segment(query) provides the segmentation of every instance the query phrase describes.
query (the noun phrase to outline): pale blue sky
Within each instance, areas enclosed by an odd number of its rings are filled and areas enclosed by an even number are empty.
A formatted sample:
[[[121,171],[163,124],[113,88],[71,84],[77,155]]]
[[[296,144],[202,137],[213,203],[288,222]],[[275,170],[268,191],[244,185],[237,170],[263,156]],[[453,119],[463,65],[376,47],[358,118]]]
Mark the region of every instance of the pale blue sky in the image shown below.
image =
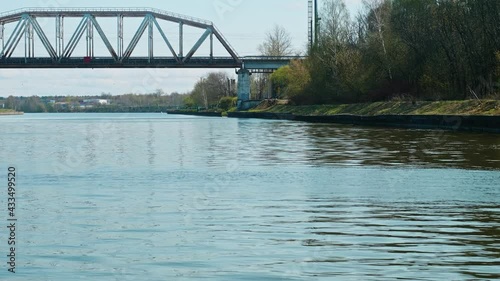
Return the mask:
[[[200,0],[158,1],[146,0],[142,1],[122,0],[79,1],[69,0],[23,0],[21,1],[2,1],[0,13],[26,7],[150,7],[205,19],[214,23],[240,55],[258,55],[257,47],[264,40],[266,32],[275,24],[283,25],[293,37],[294,49],[298,52],[304,52],[307,41],[307,0]],[[176,91],[181,92],[189,91],[197,80],[211,70],[161,69],[145,69],[123,70],[116,69],[96,70],[83,70],[79,69],[57,70],[0,70],[0,96],[19,95],[94,95],[103,92],[117,94],[133,92],[148,93],[160,88],[169,93]],[[132,36],[140,22],[132,20],[125,23],[125,36]],[[194,41],[198,35],[197,30],[186,30],[186,41]],[[48,21],[40,23],[47,26],[47,37],[53,38],[53,23]],[[346,1],[349,7],[353,11],[359,7],[361,0]],[[76,21],[68,20],[66,25],[67,33],[72,33]],[[111,21],[107,24],[105,20],[101,24],[105,30],[116,30]],[[224,55],[221,49],[217,49],[215,54]],[[177,29],[165,27],[167,33]],[[9,35],[9,29],[14,27],[6,26],[6,35]],[[99,48],[96,37],[96,48],[104,52],[104,48]],[[231,76],[235,70],[226,70]],[[23,48],[18,47],[20,53],[24,53]],[[36,50],[41,50],[39,45]]]

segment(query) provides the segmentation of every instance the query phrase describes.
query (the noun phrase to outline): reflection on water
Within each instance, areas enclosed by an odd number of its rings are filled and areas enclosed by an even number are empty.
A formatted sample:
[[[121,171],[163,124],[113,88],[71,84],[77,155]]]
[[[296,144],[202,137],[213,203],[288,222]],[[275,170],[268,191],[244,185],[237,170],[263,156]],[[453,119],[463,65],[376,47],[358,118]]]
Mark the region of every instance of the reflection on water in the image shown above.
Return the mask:
[[[409,164],[430,167],[482,168],[491,168],[496,169],[500,168],[499,136],[492,134],[481,134],[461,133],[442,131],[424,131],[396,129],[373,129],[369,130],[361,129],[340,129],[325,125],[309,129],[307,133],[313,136],[317,149],[312,151],[313,155],[325,162],[346,161],[351,161],[361,165],[386,165],[393,166]]]
[[[13,280],[218,280],[455,280],[500,279],[500,161],[498,135],[417,130],[372,128],[259,120],[213,119],[169,116],[156,114],[28,115],[1,118],[0,159],[16,166],[20,172],[19,194],[20,234],[22,262],[14,279],[0,270],[0,279]],[[0,162],[0,169],[6,169],[6,162]]]
[[[99,141],[96,134],[93,130],[93,126],[89,124],[86,128],[85,141],[84,148],[85,158],[85,162],[89,164],[87,165],[93,166],[95,165],[96,155],[96,146],[94,142]]]
[[[147,140],[147,147],[148,147],[147,151],[148,157],[148,161],[149,165],[153,165],[155,164],[155,160],[156,156],[154,145],[155,147],[155,136],[156,132],[155,131],[154,124],[151,122],[148,123],[149,128]]]
[[[401,166],[406,165],[432,167],[476,169],[500,169],[500,144],[498,135],[426,130],[413,130],[386,128],[365,128],[326,124],[313,124],[286,122],[278,122],[266,123],[259,126],[251,126],[254,121],[240,121],[240,130],[249,131],[245,136],[251,135],[250,144],[248,153],[256,155],[258,159],[270,159],[274,161],[288,161],[291,155],[298,162],[312,164],[329,164],[345,166],[370,166],[374,165],[391,166]]]
[[[434,130],[412,130],[388,128],[371,128],[326,124],[312,124],[296,122],[282,121],[215,119],[208,120],[204,119],[184,118],[173,119],[155,117],[147,119],[147,115],[117,115],[110,119],[99,117],[51,117],[37,118],[30,115],[24,118],[2,118],[3,123],[10,126],[22,119],[22,131],[16,136],[23,139],[27,156],[32,155],[34,149],[42,150],[39,146],[42,142],[40,134],[54,142],[65,144],[60,146],[42,147],[43,150],[58,149],[54,152],[63,158],[68,145],[81,148],[87,157],[108,161],[107,156],[116,159],[120,165],[139,161],[143,164],[154,166],[160,165],[154,160],[173,161],[166,156],[175,156],[175,163],[200,161],[209,166],[217,166],[236,157],[243,160],[250,165],[267,165],[288,164],[292,165],[381,166],[395,167],[406,166],[431,168],[500,169],[500,145],[498,134],[489,134],[454,132]],[[42,122],[56,126],[43,133],[38,127],[33,127],[33,122]],[[136,153],[133,146],[144,148],[148,153]],[[96,151],[100,151],[100,157],[95,155]],[[132,117],[135,121],[129,122]]]
[[[462,202],[437,203],[393,202],[389,205],[370,202],[357,202],[348,204],[342,199],[332,200],[316,199],[314,209],[305,211],[311,214],[309,221],[311,225],[310,232],[317,238],[305,240],[304,245],[310,247],[328,248],[332,250],[332,255],[326,256],[322,255],[308,262],[312,264],[335,262],[338,275],[349,275],[353,269],[350,264],[362,264],[368,268],[363,270],[373,271],[373,276],[414,279],[433,279],[437,274],[433,269],[447,270],[451,281],[463,274],[476,278],[500,279],[500,250],[498,246],[500,235],[498,228],[500,224],[500,207],[496,205],[467,206]],[[390,271],[395,272],[394,276],[386,275]],[[414,276],[416,271],[420,272],[418,276]],[[407,268],[413,268],[414,270],[402,270]]]

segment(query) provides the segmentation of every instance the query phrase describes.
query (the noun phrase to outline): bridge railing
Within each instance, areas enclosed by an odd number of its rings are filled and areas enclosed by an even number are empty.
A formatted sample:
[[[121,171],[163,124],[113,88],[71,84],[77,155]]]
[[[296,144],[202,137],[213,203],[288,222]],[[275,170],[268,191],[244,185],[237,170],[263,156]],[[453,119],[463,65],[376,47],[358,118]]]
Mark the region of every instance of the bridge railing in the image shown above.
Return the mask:
[[[7,18],[14,15],[18,14],[27,13],[44,13],[42,12],[55,13],[59,12],[62,13],[79,12],[83,13],[104,12],[112,12],[117,14],[129,12],[147,12],[154,13],[180,19],[191,21],[210,26],[213,25],[213,22],[207,20],[162,10],[153,8],[141,8],[137,7],[131,8],[85,8],[81,7],[77,8],[40,8],[30,7],[28,8],[23,8],[5,12],[0,14],[0,18]]]
[[[195,17],[184,15],[180,14],[152,8],[147,8],[150,10],[155,13],[159,14],[173,17],[187,20],[196,22],[207,25],[213,26],[213,22]]]
[[[241,58],[241,59],[246,60],[268,61],[271,60],[285,60],[287,61],[292,60],[303,59],[308,58],[305,56],[246,56]]]
[[[219,29],[212,23],[212,28],[221,36],[223,40],[236,55],[239,58],[240,57],[233,46],[231,45],[227,39]]]

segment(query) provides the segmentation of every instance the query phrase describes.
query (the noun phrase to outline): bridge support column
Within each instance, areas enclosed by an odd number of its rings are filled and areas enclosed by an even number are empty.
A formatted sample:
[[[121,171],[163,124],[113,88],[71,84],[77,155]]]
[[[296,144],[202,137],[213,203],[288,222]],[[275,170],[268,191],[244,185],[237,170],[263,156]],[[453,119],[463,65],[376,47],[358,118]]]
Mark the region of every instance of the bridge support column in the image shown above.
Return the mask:
[[[89,19],[87,22],[87,29],[86,27],[87,33],[87,57],[93,58],[94,56],[94,38],[93,34],[94,28],[92,23]],[[90,19],[91,15],[90,15],[85,16]]]
[[[65,18],[60,15],[59,14],[56,18],[56,51],[58,58],[62,57],[64,50],[64,19]]]
[[[268,75],[267,84],[266,97],[267,99],[274,98],[275,98],[275,96],[273,92],[274,89],[272,80],[271,79],[271,75]]]
[[[28,58],[33,58],[34,56],[34,29],[32,24],[31,23],[27,23],[25,34],[25,59]]]
[[[0,41],[2,42],[1,44],[1,48],[0,59],[3,55],[3,52],[5,47],[4,32],[4,23],[2,22],[0,22]]]
[[[183,31],[183,27],[184,23],[182,22],[180,22],[179,25],[179,54],[178,56],[182,59],[184,57],[183,52],[183,38],[184,36]]]
[[[149,19],[148,26],[148,39],[149,59],[149,63],[151,63],[154,57],[154,35],[153,24],[153,20],[152,15]]]
[[[123,57],[124,51],[124,27],[123,29],[124,25],[123,24],[124,16],[120,14],[117,17],[117,50],[119,59],[121,59]]]
[[[250,76],[251,74],[249,70],[241,68],[237,73],[238,75],[238,82],[237,93],[238,97],[237,106],[238,110],[244,110],[248,109],[245,105],[250,99],[250,95],[251,83]]]

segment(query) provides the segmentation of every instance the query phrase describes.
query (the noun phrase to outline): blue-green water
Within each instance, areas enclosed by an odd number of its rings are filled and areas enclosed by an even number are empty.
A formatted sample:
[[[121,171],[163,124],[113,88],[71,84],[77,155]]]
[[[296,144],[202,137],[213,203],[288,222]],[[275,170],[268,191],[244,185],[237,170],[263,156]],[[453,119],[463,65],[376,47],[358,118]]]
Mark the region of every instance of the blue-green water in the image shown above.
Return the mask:
[[[500,278],[500,160],[498,135],[358,127],[278,121],[183,117],[155,114],[28,115],[0,118],[0,207],[1,224],[7,224],[7,167],[14,166],[17,170],[17,221],[16,275],[7,271],[8,238],[0,240],[0,280],[360,280],[488,280]],[[8,231],[2,226],[1,237],[6,237]]]

